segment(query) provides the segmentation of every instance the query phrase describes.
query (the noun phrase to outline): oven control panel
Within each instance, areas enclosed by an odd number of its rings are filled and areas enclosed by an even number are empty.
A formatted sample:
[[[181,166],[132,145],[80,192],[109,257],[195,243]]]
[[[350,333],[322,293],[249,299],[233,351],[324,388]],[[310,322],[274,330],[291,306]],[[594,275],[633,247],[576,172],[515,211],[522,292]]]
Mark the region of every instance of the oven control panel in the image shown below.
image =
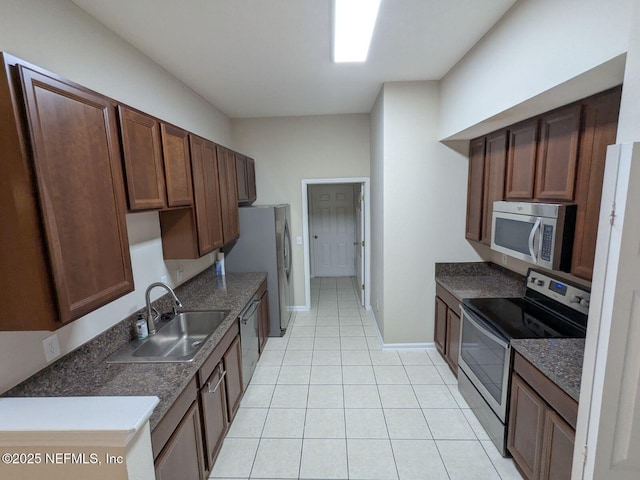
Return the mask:
[[[590,300],[590,294],[589,290],[577,285],[536,270],[530,269],[527,276],[527,287],[543,295],[553,299],[583,314],[588,315]]]

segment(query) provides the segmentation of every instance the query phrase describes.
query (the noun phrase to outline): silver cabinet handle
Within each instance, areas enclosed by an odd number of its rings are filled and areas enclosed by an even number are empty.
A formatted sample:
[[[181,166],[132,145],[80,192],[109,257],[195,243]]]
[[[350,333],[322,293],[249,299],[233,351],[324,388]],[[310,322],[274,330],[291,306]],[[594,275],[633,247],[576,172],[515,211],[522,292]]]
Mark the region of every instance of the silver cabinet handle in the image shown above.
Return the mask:
[[[207,382],[208,388],[208,393],[212,394],[216,393],[221,383],[226,375],[226,370],[221,370],[223,366],[220,366],[221,374],[220,378],[212,390],[211,386],[211,382]]]

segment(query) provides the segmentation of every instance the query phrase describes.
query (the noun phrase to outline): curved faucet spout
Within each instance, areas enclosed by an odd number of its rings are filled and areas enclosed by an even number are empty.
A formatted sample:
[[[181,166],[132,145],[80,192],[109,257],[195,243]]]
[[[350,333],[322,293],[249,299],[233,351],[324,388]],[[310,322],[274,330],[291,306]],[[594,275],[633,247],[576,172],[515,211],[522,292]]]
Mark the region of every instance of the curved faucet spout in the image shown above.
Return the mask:
[[[173,307],[173,312],[175,316],[178,312],[178,308],[182,308],[183,306],[173,290],[170,286],[164,283],[160,282],[154,282],[148,286],[145,293],[145,297],[147,316],[147,323],[149,336],[156,333],[155,323],[155,319],[153,314],[153,310],[151,306],[150,294],[151,290],[155,287],[161,287],[168,291],[171,296],[172,296],[175,303]]]

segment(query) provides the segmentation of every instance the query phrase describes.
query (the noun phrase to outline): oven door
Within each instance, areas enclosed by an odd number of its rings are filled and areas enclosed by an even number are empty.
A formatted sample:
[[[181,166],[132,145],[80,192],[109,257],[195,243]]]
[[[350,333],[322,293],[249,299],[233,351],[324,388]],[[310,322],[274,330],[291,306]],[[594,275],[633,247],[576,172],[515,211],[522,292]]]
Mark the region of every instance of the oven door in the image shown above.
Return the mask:
[[[506,420],[506,416],[509,381],[509,373],[511,353],[508,340],[500,337],[487,326],[487,322],[463,307],[462,311],[459,365],[490,407],[504,424]]]

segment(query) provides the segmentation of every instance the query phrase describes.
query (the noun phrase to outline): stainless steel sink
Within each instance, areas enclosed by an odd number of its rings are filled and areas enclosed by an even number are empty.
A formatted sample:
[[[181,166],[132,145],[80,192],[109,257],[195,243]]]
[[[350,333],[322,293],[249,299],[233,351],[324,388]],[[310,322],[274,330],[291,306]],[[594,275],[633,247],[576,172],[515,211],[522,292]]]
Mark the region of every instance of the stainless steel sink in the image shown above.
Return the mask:
[[[196,354],[210,336],[228,315],[229,310],[217,311],[195,311],[183,312],[167,321],[157,323],[157,333],[143,340],[135,340],[127,344],[108,359],[106,363],[142,363],[165,362],[188,362],[193,360]]]

